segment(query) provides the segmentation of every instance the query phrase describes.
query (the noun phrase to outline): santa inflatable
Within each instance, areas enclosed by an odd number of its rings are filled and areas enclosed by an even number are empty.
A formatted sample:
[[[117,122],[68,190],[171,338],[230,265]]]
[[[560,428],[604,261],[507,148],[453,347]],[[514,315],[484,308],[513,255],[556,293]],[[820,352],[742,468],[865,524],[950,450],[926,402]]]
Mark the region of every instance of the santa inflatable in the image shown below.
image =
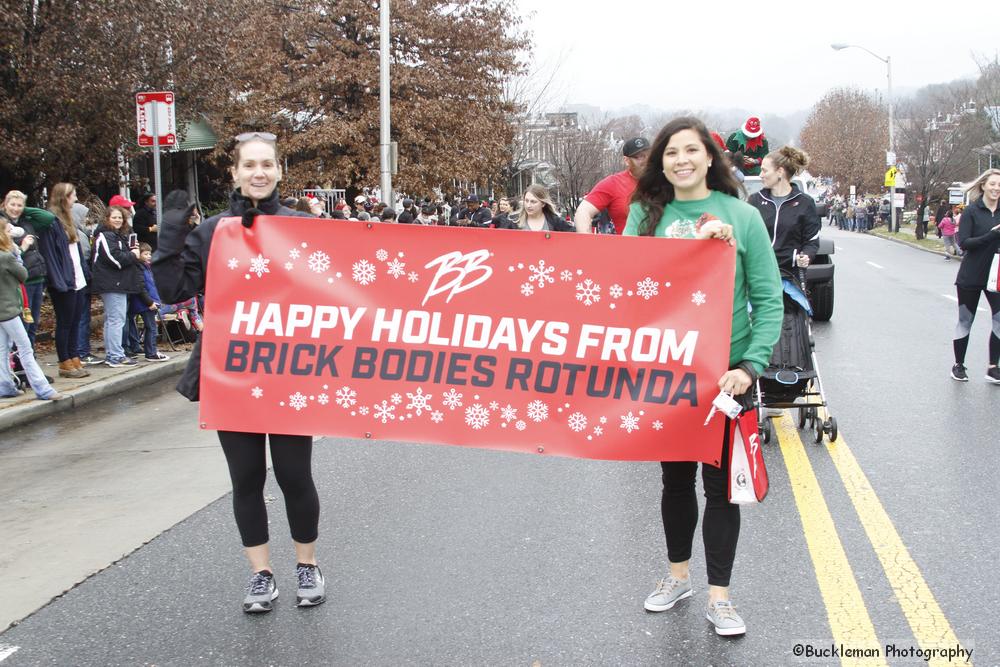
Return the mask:
[[[762,130],[759,118],[750,116],[746,121],[741,129],[731,134],[726,143],[726,147],[733,155],[742,154],[742,163],[738,165],[746,175],[759,175],[761,162],[764,157],[768,154],[769,150],[768,142]]]

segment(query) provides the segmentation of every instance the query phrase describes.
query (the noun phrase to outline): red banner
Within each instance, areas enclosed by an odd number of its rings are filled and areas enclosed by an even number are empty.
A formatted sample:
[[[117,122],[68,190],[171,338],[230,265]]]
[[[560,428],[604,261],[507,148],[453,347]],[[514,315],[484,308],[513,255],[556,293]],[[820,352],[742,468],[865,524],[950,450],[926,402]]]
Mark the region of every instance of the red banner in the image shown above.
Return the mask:
[[[201,385],[201,423],[209,429],[319,435],[461,445],[599,459],[719,461],[724,419],[703,425],[728,364],[735,250],[723,242],[538,233],[261,216],[250,230],[234,219],[221,222],[215,232],[209,264]]]

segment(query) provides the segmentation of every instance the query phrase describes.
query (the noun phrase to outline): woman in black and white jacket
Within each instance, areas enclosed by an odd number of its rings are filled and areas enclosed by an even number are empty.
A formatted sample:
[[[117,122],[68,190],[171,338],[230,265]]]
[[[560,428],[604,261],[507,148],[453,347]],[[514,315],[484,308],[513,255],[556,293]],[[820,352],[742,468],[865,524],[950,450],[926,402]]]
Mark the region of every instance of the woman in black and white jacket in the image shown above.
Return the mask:
[[[108,209],[105,219],[97,231],[93,245],[92,291],[100,296],[104,305],[104,327],[103,332],[106,355],[105,363],[113,368],[133,366],[137,363],[125,355],[122,343],[124,326],[126,322],[129,295],[146,292],[140,288],[141,278],[139,271],[139,248],[130,246],[128,241],[131,229],[127,221],[127,213],[121,207],[113,206]],[[144,300],[151,302],[147,294]]]

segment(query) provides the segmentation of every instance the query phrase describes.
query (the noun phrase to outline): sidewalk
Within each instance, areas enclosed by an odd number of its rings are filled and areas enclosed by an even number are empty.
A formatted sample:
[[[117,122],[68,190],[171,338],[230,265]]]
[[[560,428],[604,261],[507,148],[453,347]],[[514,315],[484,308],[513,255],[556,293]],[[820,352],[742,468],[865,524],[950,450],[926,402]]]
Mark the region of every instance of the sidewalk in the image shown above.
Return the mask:
[[[190,353],[186,348],[165,352],[171,359],[163,362],[150,362],[139,360],[137,366],[128,368],[111,368],[103,364],[85,367],[91,373],[89,377],[78,379],[62,378],[58,377],[58,360],[54,352],[37,354],[37,358],[44,373],[54,379],[53,388],[67,395],[67,399],[59,401],[43,401],[36,398],[34,393],[29,387],[20,397],[0,399],[0,432],[10,428],[78,408],[101,398],[130,390],[182,372]],[[193,347],[185,344],[184,348]]]
[[[884,227],[877,227],[868,231],[871,235],[945,257],[946,255],[943,242],[937,236],[933,228],[929,230],[928,236],[921,240],[917,240],[915,234],[915,226],[911,224],[904,224],[900,226],[899,232],[891,233]]]

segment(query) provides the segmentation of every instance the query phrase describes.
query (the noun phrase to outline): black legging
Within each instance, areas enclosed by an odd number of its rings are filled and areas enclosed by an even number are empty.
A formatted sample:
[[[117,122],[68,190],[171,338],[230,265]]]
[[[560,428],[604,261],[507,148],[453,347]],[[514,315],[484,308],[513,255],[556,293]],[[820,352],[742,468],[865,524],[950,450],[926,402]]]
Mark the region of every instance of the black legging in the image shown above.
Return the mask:
[[[729,420],[727,419],[723,445],[721,469],[702,463],[702,477],[706,501],[702,531],[709,585],[718,586],[729,586],[740,529],[740,507],[728,501],[729,449]],[[661,511],[668,552],[668,559],[672,564],[691,560],[694,535],[698,520],[698,505],[695,485],[698,462],[661,462],[663,485]]]
[[[80,356],[77,348],[79,324],[84,312],[86,289],[64,292],[60,292],[50,288],[49,295],[52,302],[55,315],[55,343],[58,360],[61,362]]]
[[[219,431],[218,436],[227,460],[233,487],[233,500],[234,512],[243,545],[248,548],[265,544],[269,541],[267,512],[263,493],[266,476],[266,463],[265,440],[269,437],[272,463],[276,479],[283,493],[291,535],[296,542],[313,543],[318,537],[319,501],[311,470],[312,437],[304,436]]]
[[[953,342],[956,363],[964,365],[972,325],[976,315],[981,293],[985,295],[992,314],[991,321],[992,330],[989,341],[989,364],[995,366],[1000,362],[1000,293],[991,292],[978,288],[967,288],[956,286],[959,305],[959,318]]]

